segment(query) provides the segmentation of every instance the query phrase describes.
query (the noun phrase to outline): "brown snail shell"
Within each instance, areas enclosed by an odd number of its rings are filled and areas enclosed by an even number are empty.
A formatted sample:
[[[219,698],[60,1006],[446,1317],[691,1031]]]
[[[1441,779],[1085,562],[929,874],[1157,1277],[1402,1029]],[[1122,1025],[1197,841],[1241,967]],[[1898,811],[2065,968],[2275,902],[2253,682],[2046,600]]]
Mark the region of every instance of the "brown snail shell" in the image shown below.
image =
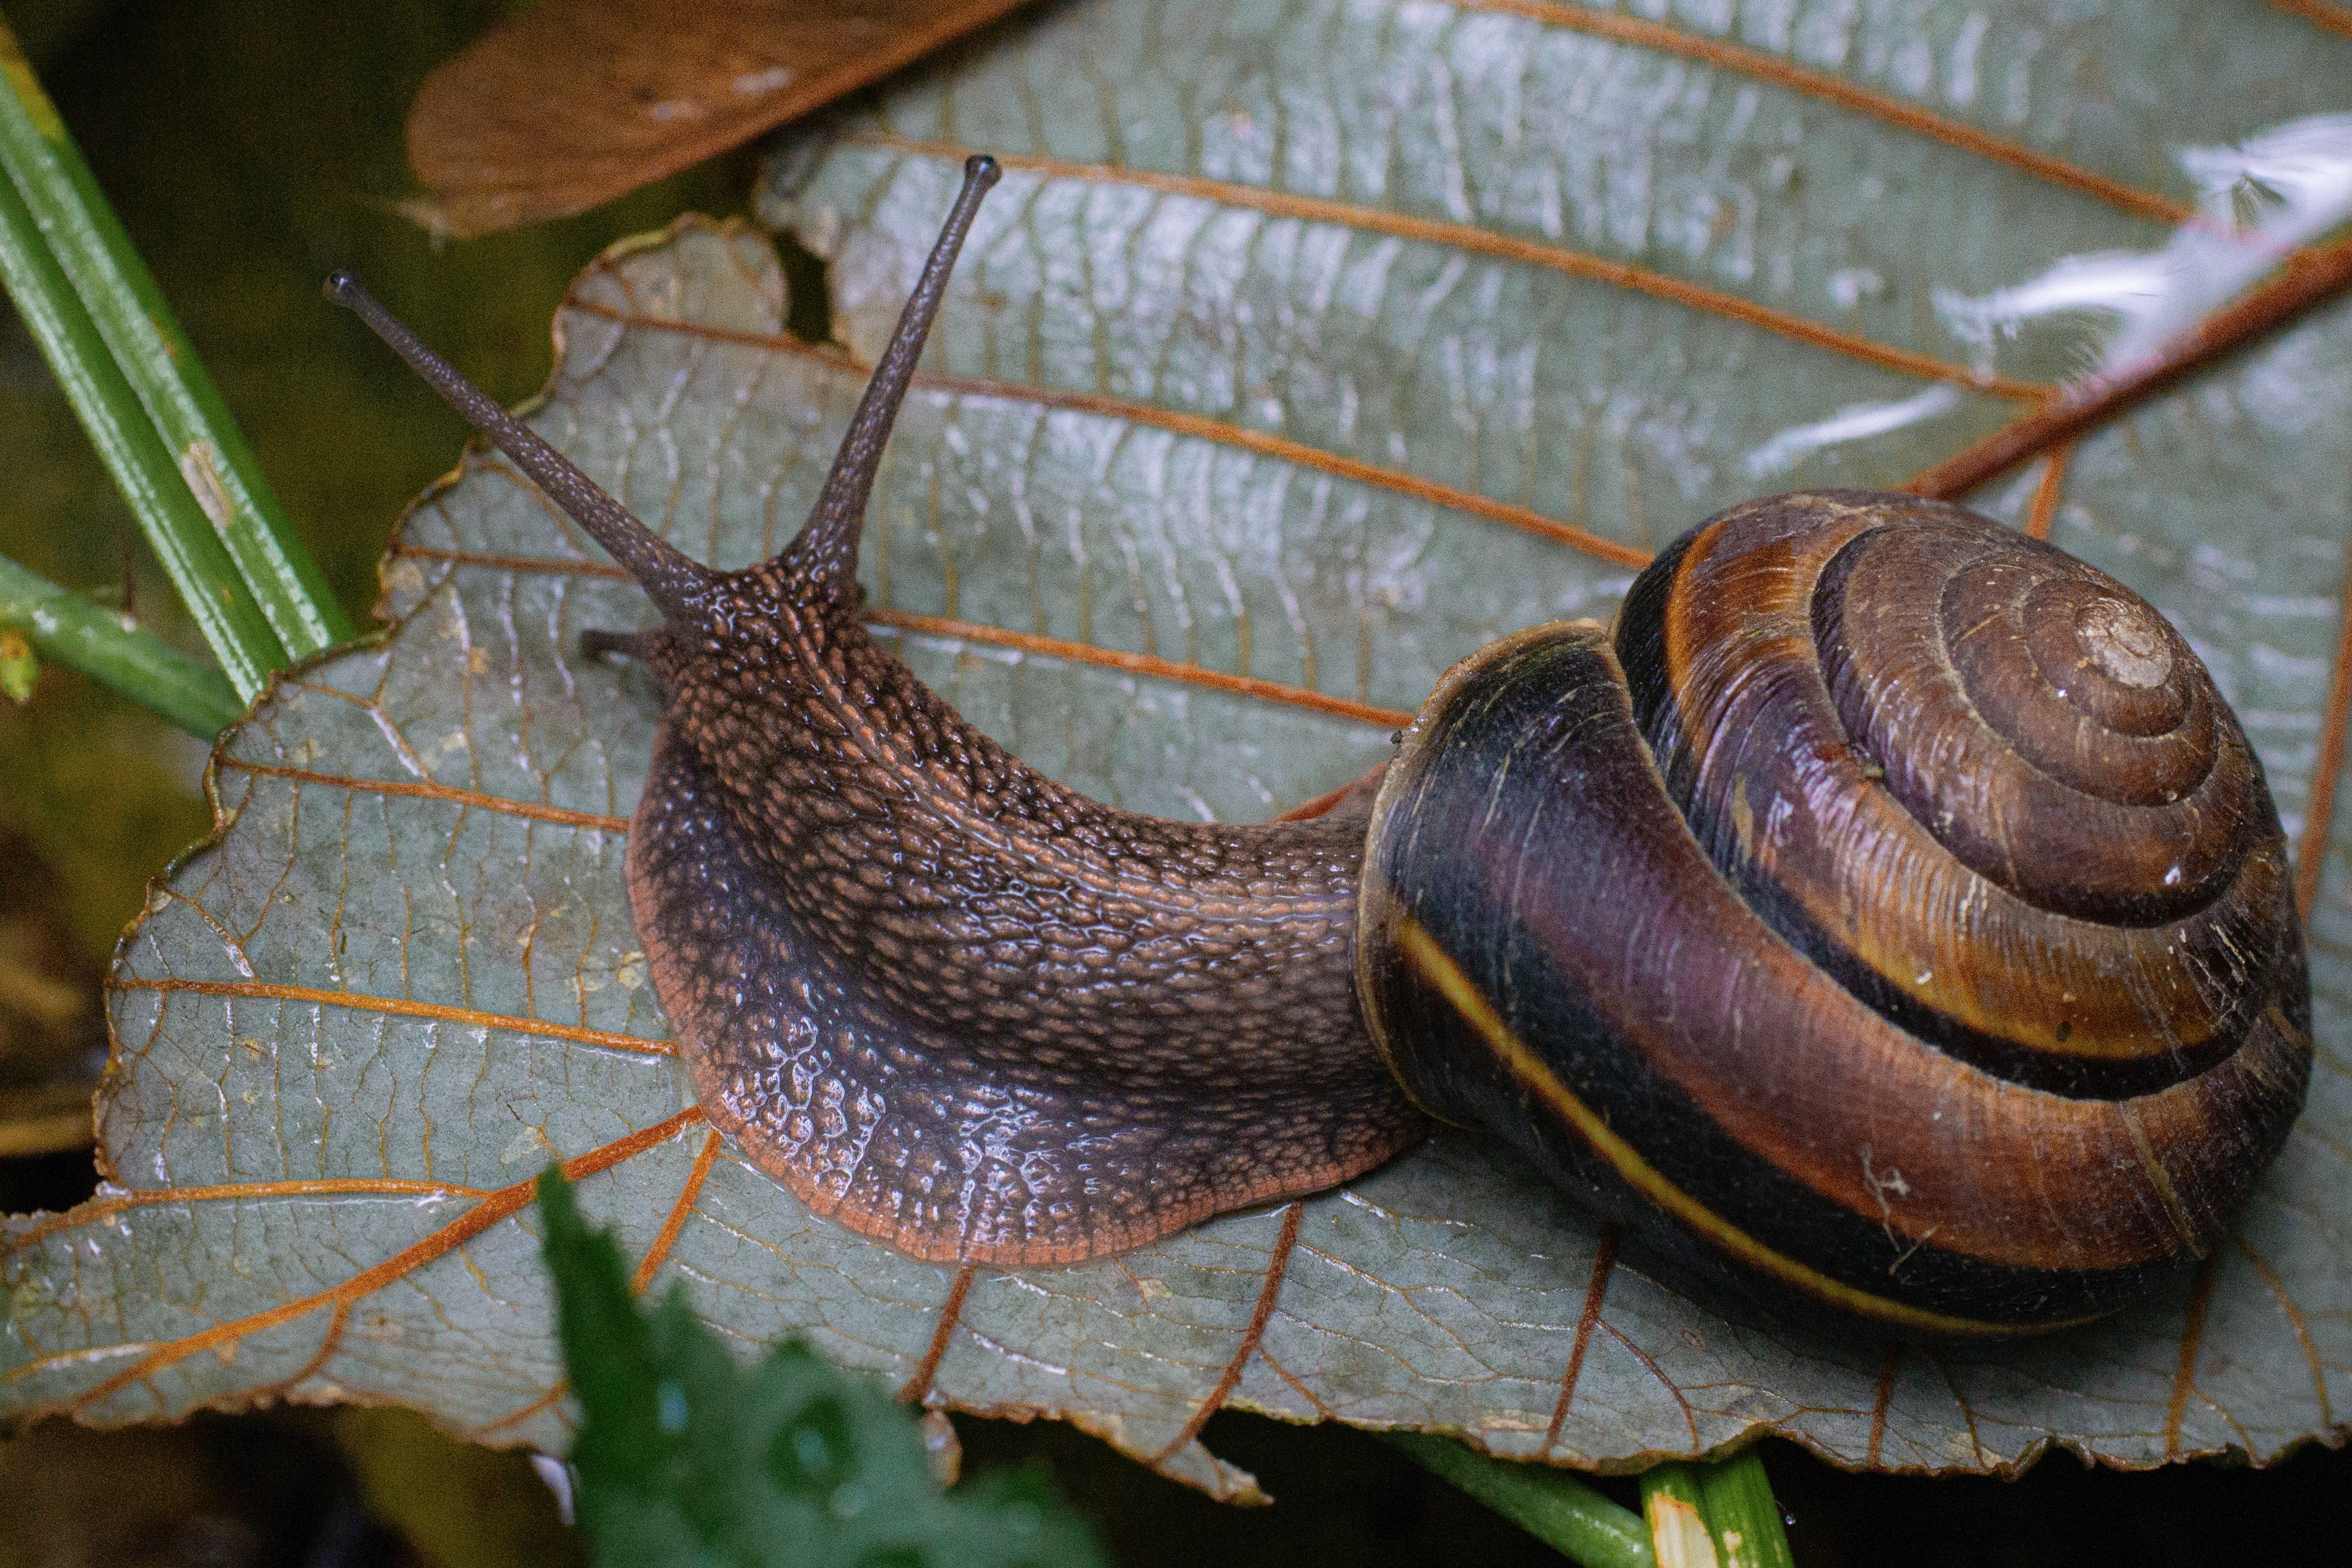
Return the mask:
[[[1741,1265],[1769,1285],[1923,1332],[2009,1332],[2104,1312],[2203,1253],[2285,1135],[2309,1071],[2307,983],[2275,812],[2244,738],[2188,647],[2127,590],[1959,508],[1847,491],[1757,501],[1694,531],[1641,576],[1612,638],[1591,623],[1535,628],[1472,655],[1441,681],[1381,782],[1319,820],[1247,826],[1173,822],[1110,810],[1033,772],[969,726],[870,639],[857,612],[856,545],[876,464],[993,163],[978,158],[804,529],[774,560],[720,574],[680,556],[415,340],[343,274],[329,283],[638,578],[665,618],[652,632],[583,639],[653,666],[666,710],[627,850],[630,898],[653,977],[711,1122],[816,1212],[928,1260],[1061,1264],[1138,1246],[1223,1210],[1327,1188],[1418,1141],[1427,1109],[1488,1127],[1672,1252]]]
[[[1367,855],[1359,972],[1375,1040],[1418,1102],[1443,1117],[1488,1127],[1675,1253],[1727,1257],[1801,1294],[1927,1333],[2061,1323],[2109,1312],[2203,1256],[2284,1140],[2310,1071],[2308,983],[2279,824],[2251,748],[2186,643],[2129,591],[2055,550],[1957,507],[1902,496],[1832,491],[1749,502],[1685,536],[1637,580],[1612,637],[1591,623],[1536,628],[1484,649],[1446,674],[1382,783]]]

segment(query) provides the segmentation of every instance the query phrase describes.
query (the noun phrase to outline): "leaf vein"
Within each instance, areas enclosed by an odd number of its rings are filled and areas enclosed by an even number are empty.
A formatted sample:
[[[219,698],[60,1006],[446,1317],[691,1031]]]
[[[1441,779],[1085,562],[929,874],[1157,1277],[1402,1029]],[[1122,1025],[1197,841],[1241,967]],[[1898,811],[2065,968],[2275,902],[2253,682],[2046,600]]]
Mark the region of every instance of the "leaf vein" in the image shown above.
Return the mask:
[[[535,1195],[536,1176],[494,1190],[463,1215],[388,1259],[331,1288],[149,1348],[139,1363],[63,1403],[60,1409],[78,1412],[199,1352],[235,1344],[253,1333],[281,1325],[326,1306],[341,1310],[463,1246],[468,1240],[528,1206]],[[575,1181],[613,1167],[704,1121],[698,1105],[562,1164],[565,1178]],[[58,1358],[28,1363],[7,1375],[10,1379],[51,1366]]]
[[[442,1020],[528,1035],[541,1036],[651,1055],[675,1055],[673,1042],[441,1004],[273,983],[175,979],[110,979],[106,988],[125,992],[175,992],[298,1001],[364,1012]]]
[[[1689,309],[1734,321],[1903,375],[1958,385],[2017,402],[2038,402],[2052,395],[2053,387],[1990,374],[1857,335],[1721,290],[1628,263],[1463,224],[1427,219],[1331,198],[1311,196],[1211,178],[1015,153],[994,154],[1004,167],[1055,179],[1128,185],[1311,223],[1325,223],[1530,266],[1654,298]],[[864,132],[844,141],[914,156],[961,161],[972,149],[882,132]]]
[[[1240,1343],[1212,1391],[1200,1404],[1181,1428],[1148,1462],[1155,1469],[1161,1468],[1195,1439],[1208,1420],[1223,1405],[1239,1381],[1249,1359],[1256,1353],[1275,1308],[1299,1234],[1302,1203],[1294,1199],[1285,1207],[1280,1233],[1265,1268],[1263,1283]]]
[[[1109,394],[919,369],[912,385],[923,390],[1097,415],[1244,451],[1483,518],[1549,538],[1615,564],[1637,567],[1646,564],[1650,552],[1545,516],[1530,508],[1220,419]],[[747,331],[669,317],[630,312],[574,297],[564,308],[637,329],[671,333],[801,357],[848,374],[866,375],[871,369],[834,350],[779,334]],[[616,569],[602,575],[625,576]]]
[[[2194,217],[2194,209],[2171,198],[2140,189],[1885,93],[1758,49],[1687,33],[1664,24],[1544,0],[1454,0],[1460,10],[1509,13],[1550,26],[1688,59],[1822,100],[2091,196],[2134,215],[2176,225]]]
[[[892,630],[1005,648],[1076,664],[1095,665],[1181,684],[1208,687],[1319,712],[1376,727],[1392,728],[1412,722],[1412,713],[1354,701],[1278,682],[1232,674],[1164,658],[945,617],[873,607],[863,612],[869,624]],[[597,563],[457,551],[403,545],[394,553],[508,571],[619,576],[619,569]],[[478,800],[489,810],[508,809],[498,797],[481,797]],[[625,819],[609,819],[618,831],[625,830]],[[376,789],[371,781],[356,787]]]

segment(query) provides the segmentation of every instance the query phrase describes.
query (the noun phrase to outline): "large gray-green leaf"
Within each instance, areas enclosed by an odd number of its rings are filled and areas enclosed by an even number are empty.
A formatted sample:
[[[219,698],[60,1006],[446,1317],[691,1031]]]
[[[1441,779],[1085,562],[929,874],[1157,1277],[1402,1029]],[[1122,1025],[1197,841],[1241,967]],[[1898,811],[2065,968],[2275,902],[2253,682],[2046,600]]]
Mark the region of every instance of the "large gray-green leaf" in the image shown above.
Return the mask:
[[[2169,0],[2055,21],[2024,4],[1685,5],[1653,31],[1568,5],[1092,1],[1004,31],[777,161],[763,209],[832,258],[838,317],[860,356],[875,351],[971,146],[1007,156],[876,494],[865,571],[916,671],[1034,765],[1132,809],[1255,819],[1355,777],[1446,663],[1499,631],[1612,608],[1640,553],[1742,495],[1799,483],[1892,483],[2010,418],[2085,341],[2047,329],[2000,343],[1990,383],[1937,321],[1934,290],[1983,296],[2078,251],[2156,246],[2190,194],[2171,152],[2346,102],[2352,47],[2269,9]],[[410,517],[384,575],[395,634],[287,682],[222,747],[215,779],[226,835],[159,889],[116,974],[119,1060],[103,1132],[119,1186],[74,1215],[16,1227],[0,1404],[121,1421],[268,1396],[404,1400],[486,1437],[560,1443],[565,1416],[520,1183],[554,1152],[576,1161],[583,1197],[747,1345],[804,1330],[829,1354],[973,1410],[1063,1415],[1213,1491],[1248,1494],[1192,1437],[1214,1406],[1460,1431],[1496,1453],[1620,1469],[1775,1429],[1844,1463],[1966,1470],[2013,1466],[2053,1440],[2124,1465],[2232,1448],[2261,1459],[2335,1431],[2352,1399],[2352,864],[2343,827],[2329,837],[2313,922],[2321,1061],[2308,1113],[2232,1241],[2194,1283],[2093,1330],[2014,1345],[1932,1351],[1732,1322],[1608,1255],[1597,1228],[1504,1155],[1449,1135],[1342,1191],[1081,1269],[971,1274],[912,1262],[815,1219],[692,1120],[620,892],[620,860],[656,711],[645,674],[576,657],[579,630],[645,622],[646,605],[501,462],[472,460]],[[2339,305],[2083,444],[2051,486],[2057,538],[2147,592],[2185,628],[2240,708],[2296,834],[2318,758],[2352,508],[2352,310]],[[692,226],[593,268],[561,319],[562,361],[538,424],[688,550],[730,567],[776,548],[812,496],[859,384],[854,370],[782,339],[782,281],[763,239]],[[1822,444],[1801,434],[1852,405],[1905,403],[1938,412],[1874,437]],[[2039,470],[1976,499],[2021,518]]]

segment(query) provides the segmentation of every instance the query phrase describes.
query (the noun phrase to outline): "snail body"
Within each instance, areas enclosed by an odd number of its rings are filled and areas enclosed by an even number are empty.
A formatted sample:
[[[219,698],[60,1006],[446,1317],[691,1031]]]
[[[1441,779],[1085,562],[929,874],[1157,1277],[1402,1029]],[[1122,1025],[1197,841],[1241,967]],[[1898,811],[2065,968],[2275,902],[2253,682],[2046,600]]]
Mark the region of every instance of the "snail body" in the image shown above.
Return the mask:
[[[398,327],[344,274],[330,283],[635,575],[664,615],[653,631],[583,638],[652,666],[665,710],[626,855],[630,901],[651,974],[709,1120],[816,1212],[927,1260],[1061,1264],[1139,1246],[1219,1212],[1330,1187],[1421,1140],[1427,1113],[1486,1127],[1670,1254],[1920,1333],[2014,1332],[2108,1312],[2205,1253],[2285,1136],[2309,1071],[2307,984],[2278,822],[2251,750],[2187,645],[2128,590],[1958,507],[1849,491],[1754,502],[1693,531],[1641,576],[1612,633],[1589,622],[1517,632],[1448,671],[1380,780],[1319,818],[1249,826],[1175,822],[1108,809],[1033,772],[966,724],[866,632],[855,578],[857,536],[882,445],[993,164],[977,159],[805,528],[775,559],[722,574],[681,557]]]

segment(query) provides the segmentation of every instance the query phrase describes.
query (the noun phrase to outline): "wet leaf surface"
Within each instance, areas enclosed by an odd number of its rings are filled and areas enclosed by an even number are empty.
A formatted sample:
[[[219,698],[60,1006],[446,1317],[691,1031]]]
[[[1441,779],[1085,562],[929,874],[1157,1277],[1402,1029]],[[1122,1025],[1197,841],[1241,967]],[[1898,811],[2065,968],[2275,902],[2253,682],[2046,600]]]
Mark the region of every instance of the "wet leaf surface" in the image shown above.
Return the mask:
[[[563,1446],[565,1424],[526,1182],[552,1155],[568,1161],[586,1207],[745,1350],[789,1334],[964,1410],[1060,1415],[1212,1493],[1253,1491],[1194,1440],[1214,1408],[1458,1431],[1498,1454],[1618,1469],[1776,1430],[1843,1464],[1947,1471],[2012,1468],[2053,1441],[2123,1466],[2231,1450],[2263,1460],[2340,1428],[2352,1396],[2352,1285],[2341,1221],[2352,1197],[2351,891],[2330,721],[2352,495],[2352,307],[2338,303],[1971,499],[2119,575],[2174,618],[2239,708],[2313,878],[2317,1069],[2306,1116],[2227,1248],[2182,1289],[2094,1329],[2020,1344],[1932,1350],[1731,1316],[1650,1273],[1507,1155],[1452,1134],[1340,1191],[1076,1270],[966,1272],[912,1262],[818,1221],[714,1138],[686,1102],[621,892],[621,857],[656,714],[646,676],[576,656],[581,629],[646,624],[646,602],[502,462],[476,457],[411,514],[384,569],[394,635],[289,680],[221,748],[215,774],[226,836],[160,891],[114,976],[120,1073],[101,1129],[118,1186],[69,1217],[10,1223],[4,1402],[117,1422],[275,1396],[400,1400],[482,1438]],[[2076,251],[2154,247],[2194,195],[2168,152],[2341,104],[2352,41],[2257,5],[2221,28],[2185,3],[2054,27],[2029,5],[1753,19],[1680,44],[1567,5],[1188,8],[1097,0],[1003,32],[777,157],[761,209],[831,260],[836,320],[856,356],[876,351],[971,147],[1006,158],[877,488],[864,569],[872,605],[916,673],[1032,764],[1132,810],[1255,820],[1355,777],[1447,663],[1496,633],[1559,615],[1608,614],[1643,554],[1733,499],[1800,484],[1894,484],[2022,413],[2092,343],[2083,330],[2029,329],[1982,362],[1938,325],[1935,290],[1982,297]],[[764,237],[691,225],[592,267],[560,314],[561,362],[537,424],[683,549],[730,567],[780,546],[815,490],[862,374],[784,334],[782,279]],[[1839,411],[1935,393],[1931,414],[1864,440],[1816,439]]]

